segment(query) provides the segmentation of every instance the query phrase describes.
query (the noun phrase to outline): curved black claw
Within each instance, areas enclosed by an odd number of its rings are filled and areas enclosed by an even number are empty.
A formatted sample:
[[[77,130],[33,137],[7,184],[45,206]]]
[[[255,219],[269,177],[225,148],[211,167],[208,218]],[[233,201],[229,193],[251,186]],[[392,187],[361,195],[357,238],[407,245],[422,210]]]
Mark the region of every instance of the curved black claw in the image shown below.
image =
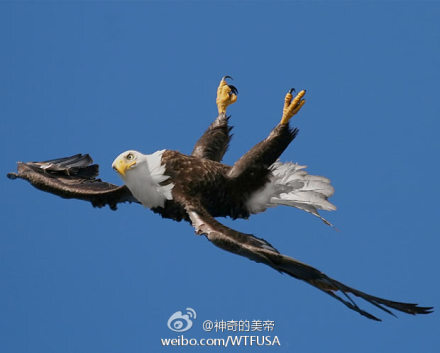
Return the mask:
[[[230,94],[231,93],[236,95],[238,94],[238,90],[235,86],[231,85],[228,85],[228,86],[231,90]]]
[[[231,90],[229,94],[233,94],[237,95],[238,94],[238,90],[235,86],[228,84],[227,85]],[[233,80],[233,78],[231,76],[227,75],[222,77],[222,81],[225,81],[226,83],[226,79],[230,79]]]
[[[290,93],[295,92],[296,94],[296,92],[295,88],[291,88],[288,93],[292,94]]]

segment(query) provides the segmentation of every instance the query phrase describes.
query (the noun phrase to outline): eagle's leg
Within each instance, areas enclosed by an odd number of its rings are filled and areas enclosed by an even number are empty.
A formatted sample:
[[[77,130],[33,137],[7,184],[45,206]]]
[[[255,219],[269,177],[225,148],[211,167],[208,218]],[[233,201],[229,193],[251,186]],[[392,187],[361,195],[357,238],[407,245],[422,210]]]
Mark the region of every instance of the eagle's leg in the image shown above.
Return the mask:
[[[286,95],[285,97],[283,111],[282,120],[281,118],[280,124],[287,124],[292,117],[300,110],[305,103],[305,100],[301,98],[303,98],[306,92],[305,90],[300,91],[296,96],[297,97],[293,98],[292,93],[295,89],[291,89]]]
[[[217,96],[216,101],[219,114],[226,114],[226,108],[237,100],[237,96],[238,90],[232,85],[228,85],[225,78],[231,78],[228,76],[224,76],[220,82],[217,91]]]
[[[231,138],[231,134],[230,132],[232,128],[228,124],[229,117],[226,116],[226,110],[227,106],[233,103],[237,100],[237,91],[236,87],[227,84],[225,80],[228,76],[222,78],[217,90],[217,105],[219,113],[217,117],[199,139],[196,143],[192,152],[192,156],[208,159],[220,162],[222,159],[229,145]]]

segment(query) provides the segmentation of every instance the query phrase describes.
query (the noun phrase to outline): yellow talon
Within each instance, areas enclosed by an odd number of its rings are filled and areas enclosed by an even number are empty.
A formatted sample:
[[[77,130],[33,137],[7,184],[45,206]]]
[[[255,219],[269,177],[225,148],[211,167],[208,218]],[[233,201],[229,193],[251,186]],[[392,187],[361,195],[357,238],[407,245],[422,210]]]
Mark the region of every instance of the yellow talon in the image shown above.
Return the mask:
[[[303,98],[306,92],[304,89],[297,94],[295,98],[294,99],[292,95],[290,90],[285,96],[284,105],[282,119],[281,118],[280,124],[287,124],[292,117],[300,110],[305,103],[305,100],[301,98]]]
[[[233,92],[235,91],[236,93],[236,90],[231,88],[226,82],[224,76],[220,82],[220,83],[217,90],[217,96],[216,101],[218,109],[219,114],[224,113],[226,113],[226,108],[237,100],[237,95]]]

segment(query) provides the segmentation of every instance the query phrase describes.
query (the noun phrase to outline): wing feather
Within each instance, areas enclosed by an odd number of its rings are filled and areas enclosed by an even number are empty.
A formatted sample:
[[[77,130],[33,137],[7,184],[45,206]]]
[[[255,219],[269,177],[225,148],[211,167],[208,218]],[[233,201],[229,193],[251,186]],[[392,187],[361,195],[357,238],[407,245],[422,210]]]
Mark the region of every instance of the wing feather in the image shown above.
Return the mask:
[[[64,198],[71,198],[83,200],[91,202],[94,207],[103,207],[108,204],[111,209],[116,210],[118,203],[127,202],[134,202],[139,203],[126,186],[119,186],[105,182],[97,178],[99,171],[99,166],[93,163],[92,158],[87,154],[77,154],[72,156],[39,162],[17,162],[17,173],[9,173],[7,176],[11,179],[21,178],[27,181],[40,190],[54,194]]]
[[[249,234],[239,232],[225,226],[213,218],[201,205],[194,202],[184,201],[186,211],[195,229],[196,233],[203,234],[215,245],[225,250],[248,258],[254,261],[263,263],[271,267],[280,272],[285,273],[293,277],[304,281],[326,293],[341,302],[349,308],[370,319],[380,321],[380,319],[359,307],[350,295],[361,298],[391,315],[395,316],[388,308],[398,310],[410,314],[427,314],[433,311],[433,307],[421,307],[416,304],[397,302],[373,296],[345,285],[331,278],[319,270],[288,256],[282,254],[266,241]]]

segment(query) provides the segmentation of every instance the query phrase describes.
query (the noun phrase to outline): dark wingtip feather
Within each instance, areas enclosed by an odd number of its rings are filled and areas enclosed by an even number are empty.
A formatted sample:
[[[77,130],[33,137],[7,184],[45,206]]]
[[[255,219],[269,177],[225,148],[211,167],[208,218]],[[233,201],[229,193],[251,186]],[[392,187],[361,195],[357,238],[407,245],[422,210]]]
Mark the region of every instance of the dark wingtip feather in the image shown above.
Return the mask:
[[[397,317],[394,313],[389,310],[389,308],[400,311],[405,313],[414,315],[419,314],[428,314],[433,312],[433,307],[421,307],[414,303],[408,303],[393,301],[378,297],[370,295],[361,291],[349,287],[337,281],[331,279],[331,283],[340,291],[347,297],[351,300],[351,299],[348,293],[350,293],[365,300],[371,304],[377,307],[391,315]]]
[[[19,177],[18,174],[14,173],[10,172],[12,173],[8,173],[7,175],[7,179],[8,178],[12,180],[17,179]]]
[[[81,155],[82,154],[75,156],[76,157],[65,161],[56,163],[57,164],[64,167],[85,167],[89,165],[94,162],[93,161],[89,154]]]
[[[85,178],[93,179],[98,176],[99,172],[99,166],[96,164],[92,164],[93,160],[89,154],[76,154],[72,156],[48,160],[41,162],[28,162],[24,164],[42,172],[54,175],[60,175],[73,176]]]
[[[414,306],[413,308],[414,312],[411,314],[429,314],[434,312],[434,307],[419,307],[418,304],[410,304]]]
[[[79,161],[83,161],[88,164],[92,163],[93,161],[89,154],[84,154],[86,155],[80,154],[75,154],[75,155],[47,160],[40,162],[34,162],[37,163],[49,163],[66,165],[78,162]]]
[[[295,139],[299,132],[299,129],[295,127],[296,128],[289,128],[289,132],[291,136],[292,140]]]
[[[350,297],[346,295],[350,300],[350,301],[345,300],[337,295],[333,292],[328,290],[323,290],[326,293],[332,297],[339,301],[352,310],[356,311],[357,312],[361,315],[375,321],[382,321],[381,319],[375,316],[360,308],[354,303]],[[322,290],[319,286],[318,288]],[[345,294],[347,293],[342,292]]]

